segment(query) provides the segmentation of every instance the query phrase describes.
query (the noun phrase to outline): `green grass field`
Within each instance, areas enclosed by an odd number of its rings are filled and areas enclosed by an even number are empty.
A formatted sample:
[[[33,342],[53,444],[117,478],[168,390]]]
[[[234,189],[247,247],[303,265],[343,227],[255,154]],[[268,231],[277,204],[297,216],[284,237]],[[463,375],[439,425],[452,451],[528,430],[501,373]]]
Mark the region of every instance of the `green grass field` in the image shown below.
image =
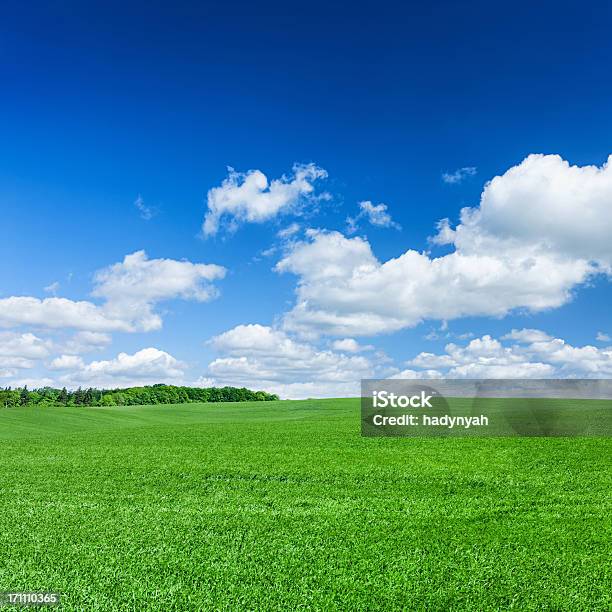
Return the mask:
[[[18,409],[0,409],[0,590],[45,590],[62,592],[64,610],[291,610],[295,609],[346,610],[608,610],[612,609],[611,552],[612,533],[611,474],[612,438],[361,438],[358,399],[143,407]]]

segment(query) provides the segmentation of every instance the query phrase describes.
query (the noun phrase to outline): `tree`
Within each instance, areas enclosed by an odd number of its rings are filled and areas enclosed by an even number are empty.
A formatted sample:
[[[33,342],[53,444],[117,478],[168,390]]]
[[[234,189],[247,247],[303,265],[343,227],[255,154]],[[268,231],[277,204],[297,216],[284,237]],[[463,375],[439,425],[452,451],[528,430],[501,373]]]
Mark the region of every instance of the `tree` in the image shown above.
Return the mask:
[[[45,387],[29,390],[26,386],[13,390],[9,387],[0,390],[0,407],[23,406],[91,406],[175,404],[186,403],[264,401],[278,400],[278,396],[262,391],[253,391],[247,388],[225,387],[219,388],[213,387],[207,388],[164,385],[155,385],[111,390],[101,390],[89,387],[85,391],[80,387],[74,392],[68,391],[65,387],[60,390],[50,387]]]
[[[104,394],[101,400],[101,405],[104,406],[114,406],[116,405],[112,394]]]
[[[27,406],[29,402],[30,397],[29,396],[29,391],[28,393],[27,385],[25,385],[21,391],[20,396],[20,405],[23,406]]]

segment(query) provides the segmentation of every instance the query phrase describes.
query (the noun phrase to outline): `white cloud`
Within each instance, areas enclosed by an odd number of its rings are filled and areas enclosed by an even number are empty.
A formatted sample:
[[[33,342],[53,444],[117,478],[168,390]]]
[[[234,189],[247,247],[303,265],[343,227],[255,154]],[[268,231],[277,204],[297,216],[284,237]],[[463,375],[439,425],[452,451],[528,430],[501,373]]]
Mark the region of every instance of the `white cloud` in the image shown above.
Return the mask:
[[[477,378],[500,379],[516,378],[523,379],[533,378],[537,379],[546,378],[550,378],[554,373],[554,368],[548,364],[540,363],[529,363],[519,363],[499,364],[487,363],[483,364],[479,363],[461,365],[453,368],[449,375],[454,378],[468,378],[472,379]]]
[[[612,376],[612,348],[599,349],[592,346],[574,347],[561,339],[552,337],[539,329],[514,330],[498,340],[488,335],[473,340],[463,347],[453,343],[447,344],[443,354],[421,353],[406,364],[418,368],[434,368],[451,378],[529,378],[608,377]],[[502,340],[515,341],[516,344],[504,345]]]
[[[466,316],[502,316],[516,309],[539,311],[558,307],[571,300],[574,289],[596,275],[612,272],[612,165],[572,167],[557,156],[533,155],[486,185],[478,208],[463,209],[460,224],[453,231],[447,219],[440,222],[434,243],[453,244],[454,251],[439,258],[410,249],[396,258],[381,262],[375,257],[368,242],[361,238],[348,238],[337,232],[309,231],[305,240],[296,242],[275,268],[280,272],[290,272],[298,275],[297,304],[285,317],[285,329],[302,333],[324,333],[353,336],[389,332],[416,325],[426,319],[450,320]]]
[[[527,248],[538,254],[553,253],[577,261],[594,262],[609,271],[612,264],[612,181],[612,157],[602,166],[571,166],[558,155],[530,155],[523,162],[487,183],[481,197],[480,207],[461,210],[461,222],[456,231],[453,242],[460,252],[468,254]]]
[[[60,378],[61,383],[71,387],[80,386],[90,386],[100,388],[108,388],[136,386],[159,383],[173,384],[180,384],[183,380],[185,371],[187,366],[166,352],[155,348],[150,347],[138,351],[134,354],[120,353],[114,359],[95,361],[85,364],[79,357],[64,355],[53,361],[54,369],[71,370]]]
[[[2,332],[0,335],[0,356],[5,357],[19,357],[38,360],[46,357],[49,353],[51,347],[51,343],[40,338],[31,333],[24,333]]]
[[[221,224],[225,223],[230,231],[235,230],[240,222],[260,223],[268,220],[280,214],[292,211],[297,212],[304,203],[314,199],[314,184],[317,180],[327,178],[327,172],[313,164],[295,164],[291,175],[270,181],[260,170],[251,170],[242,174],[229,167],[229,175],[220,186],[209,190],[207,200],[207,210],[203,225],[204,236],[211,236],[218,232]]]
[[[30,333],[21,334],[10,332],[0,332],[0,377],[4,378],[15,376],[19,370],[34,368],[37,362],[46,357],[52,348],[52,344],[49,340],[44,340]]]
[[[45,387],[51,387],[56,386],[57,382],[53,379],[48,377],[39,377],[35,378],[33,377],[31,378],[26,378],[12,379],[8,382],[12,388],[21,388],[26,386],[30,389],[40,388]],[[0,377],[5,376],[0,370]],[[12,372],[7,375],[11,376],[15,374]]]
[[[524,343],[545,342],[550,340],[553,338],[541,330],[524,328],[519,330],[515,329],[501,337],[502,340],[513,340]]]
[[[157,212],[156,210],[145,204],[144,200],[139,193],[135,201],[134,200],[134,205],[138,210],[142,219],[147,221],[153,218]]]
[[[394,221],[388,211],[388,206],[382,203],[376,205],[369,201],[363,201],[359,203],[360,211],[355,217],[347,217],[347,233],[351,234],[357,231],[359,222],[362,218],[366,218],[370,224],[377,227],[401,229],[400,225]]]
[[[76,355],[61,355],[50,362],[49,366],[48,366],[50,370],[72,370],[80,368],[84,366],[82,358]]]
[[[31,333],[24,333],[2,332],[0,335],[0,377],[5,378],[15,376],[20,369],[30,369],[35,367],[38,361],[48,356],[52,346],[51,342],[40,338]]]
[[[485,336],[470,341],[466,347],[460,347],[452,343],[445,347],[447,355],[438,356],[440,360],[448,357],[448,362],[445,367],[452,366],[448,373],[450,377],[471,378],[540,378],[552,376],[555,368],[549,364],[527,359],[525,355],[511,348],[505,347],[497,340],[486,334]],[[421,354],[411,362],[415,365],[425,363],[429,360]]]
[[[437,245],[442,245],[453,244],[455,237],[455,232],[450,225],[450,221],[447,217],[437,222],[436,227],[438,233],[434,236],[429,238],[430,242]]]
[[[23,325],[53,328],[70,328],[99,332],[122,331],[148,331],[161,328],[162,319],[153,309],[156,303],[173,298],[192,299],[199,301],[207,301],[216,297],[217,291],[211,282],[224,277],[226,271],[223,267],[211,264],[195,264],[190,262],[167,259],[149,259],[144,251],[138,251],[125,257],[123,261],[102,270],[96,274],[93,295],[105,299],[101,306],[88,301],[77,301],[55,297],[42,299],[16,296],[0,299],[0,327],[12,327]]]
[[[393,379],[424,379],[428,380],[435,379],[440,379],[444,377],[439,371],[435,370],[422,370],[404,369],[388,377],[388,378]]]
[[[575,347],[558,338],[553,338],[547,341],[535,342],[521,349],[526,353],[547,361],[556,366],[559,377],[574,376],[599,377],[612,377],[612,346],[602,349],[589,345]]]
[[[442,173],[442,179],[444,183],[450,184],[454,184],[461,183],[464,179],[477,173],[477,167],[464,167],[458,169],[453,172],[449,173]]]
[[[57,295],[56,294],[60,287],[60,284],[57,280],[49,285],[44,287],[44,291],[53,295]]]
[[[102,349],[109,345],[111,342],[111,337],[109,334],[98,332],[82,331],[76,333],[64,343],[61,350],[68,354],[74,354],[85,353]]]
[[[180,261],[169,259],[148,259],[145,251],[138,251],[125,257],[123,261],[100,271],[95,276],[95,288],[92,295],[106,299],[105,311],[112,316],[123,320],[134,321],[133,325],[145,331],[161,328],[161,317],[151,309],[157,302],[174,298],[179,298],[204,302],[217,297],[218,293],[212,282],[225,276],[226,271],[223,267],[212,264],[195,264],[188,261]]]
[[[289,238],[293,236],[300,231],[301,227],[297,222],[293,222],[288,226],[278,231],[277,236],[284,240]]]
[[[355,353],[372,350],[375,348],[371,345],[362,345],[358,343],[355,339],[351,338],[346,338],[337,340],[332,343],[332,349],[343,352]]]
[[[29,369],[34,368],[36,364],[33,360],[17,356],[7,357],[0,356],[0,377],[6,378],[7,377],[15,376],[20,369]]]
[[[87,301],[75,301],[64,298],[50,298],[40,299],[32,297],[17,296],[0,299],[0,327],[15,327],[21,325],[55,328],[72,328],[105,331],[131,331],[131,322],[115,318],[109,317],[103,308]]]
[[[360,379],[372,376],[375,370],[369,360],[362,356],[344,354],[328,350],[321,350],[307,343],[294,340],[282,331],[265,326],[254,324],[238,326],[212,339],[211,344],[222,355],[208,365],[208,376],[219,385],[245,386],[277,393],[284,398],[320,397],[358,395]]]
[[[433,260],[425,254],[411,250],[398,257],[382,263],[375,258],[368,242],[360,238],[347,239],[337,232],[318,232],[308,234],[308,241],[298,242],[276,266],[278,272],[291,272],[299,276],[296,307],[284,317],[287,330],[303,332],[315,331],[337,335],[370,335],[383,332],[389,332],[416,325],[425,319],[449,320],[464,316],[503,316],[513,309],[522,307],[537,311],[560,306],[570,299],[572,287],[587,279],[592,270],[586,261],[566,261],[553,253],[533,257],[526,252],[463,255],[460,251]]]
[[[611,341],[611,336],[603,332],[599,331],[596,336],[596,340],[600,342],[607,342]]]

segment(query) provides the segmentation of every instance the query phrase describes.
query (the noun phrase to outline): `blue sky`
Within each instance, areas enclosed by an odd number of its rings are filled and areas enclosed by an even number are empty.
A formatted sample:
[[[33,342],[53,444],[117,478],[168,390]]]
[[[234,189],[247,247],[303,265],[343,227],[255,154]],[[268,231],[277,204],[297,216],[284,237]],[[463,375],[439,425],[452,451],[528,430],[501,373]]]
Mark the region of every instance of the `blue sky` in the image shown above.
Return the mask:
[[[610,173],[605,170],[612,135],[609,26],[612,12],[608,3],[518,3],[509,8],[482,2],[312,4],[299,8],[283,4],[172,3],[162,7],[133,2],[11,5],[5,9],[0,40],[3,93],[1,98],[0,193],[4,229],[0,249],[0,384],[117,385],[156,381],[264,386],[290,396],[347,394],[361,375],[436,374],[603,376],[612,374],[609,261],[604,238],[612,213]],[[294,184],[296,164],[325,170],[327,178],[307,179],[308,189],[284,197],[278,210],[247,220],[265,189],[241,196],[239,214],[224,214],[218,231],[205,236],[201,229],[210,199],[207,194],[228,178],[228,167]],[[458,252],[469,257],[483,234],[495,239],[467,271],[426,272],[422,278],[410,264],[393,274],[374,270],[357,289],[353,280],[362,272],[350,266],[331,280],[313,276],[312,268],[338,259],[369,267],[371,255],[381,265],[409,251],[428,251],[428,261]],[[184,285],[174,291],[161,263],[149,266],[146,278],[135,280],[120,268],[97,296],[95,274],[143,249],[149,262],[165,259],[224,267],[225,278],[208,278],[183,265]],[[486,284],[491,255],[508,265],[530,254],[544,286],[539,296],[534,278],[525,295],[493,306],[501,290],[519,295],[524,288],[513,273]],[[464,245],[431,243],[441,218],[456,229],[462,207],[477,208],[483,196],[484,220],[465,233]],[[53,319],[73,306],[57,298],[120,310],[124,326],[93,323],[82,313]],[[121,288],[148,293],[136,283],[167,285],[145,300],[118,296]],[[133,309],[157,312],[161,325],[144,331]],[[359,202],[370,202],[381,217],[364,209],[355,232],[349,233],[346,218],[359,215]],[[478,298],[455,312],[432,304],[461,301],[461,290]],[[482,293],[454,287],[473,274],[485,280]],[[412,283],[422,299],[392,297]],[[502,337],[524,328],[541,331],[541,337]],[[340,329],[320,322],[350,316],[352,323]],[[503,179],[499,191],[486,193],[485,184],[498,175]],[[532,163],[520,165],[531,154],[558,155]],[[294,223],[300,229],[287,239],[276,234]],[[222,192],[224,207],[236,194],[229,187]],[[213,289],[219,295],[207,300],[197,291]],[[290,316],[305,299],[308,313]],[[453,183],[442,178],[466,167]],[[512,167],[528,175],[519,185]],[[562,186],[541,191],[541,180]],[[347,299],[329,297],[336,286]],[[592,223],[593,241],[581,228]],[[43,302],[6,300],[27,297]],[[85,338],[81,332],[108,335]]]

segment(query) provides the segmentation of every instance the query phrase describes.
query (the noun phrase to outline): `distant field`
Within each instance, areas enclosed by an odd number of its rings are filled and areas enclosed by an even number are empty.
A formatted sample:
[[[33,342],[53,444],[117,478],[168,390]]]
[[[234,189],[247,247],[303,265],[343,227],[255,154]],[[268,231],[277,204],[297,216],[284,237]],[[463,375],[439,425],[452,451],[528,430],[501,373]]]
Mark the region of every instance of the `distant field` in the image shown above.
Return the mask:
[[[45,590],[62,592],[65,610],[195,610],[292,609],[563,610],[611,610],[612,602],[611,556],[612,552],[612,438],[360,438],[359,400],[324,400],[139,407],[18,409],[0,409],[0,590]]]

